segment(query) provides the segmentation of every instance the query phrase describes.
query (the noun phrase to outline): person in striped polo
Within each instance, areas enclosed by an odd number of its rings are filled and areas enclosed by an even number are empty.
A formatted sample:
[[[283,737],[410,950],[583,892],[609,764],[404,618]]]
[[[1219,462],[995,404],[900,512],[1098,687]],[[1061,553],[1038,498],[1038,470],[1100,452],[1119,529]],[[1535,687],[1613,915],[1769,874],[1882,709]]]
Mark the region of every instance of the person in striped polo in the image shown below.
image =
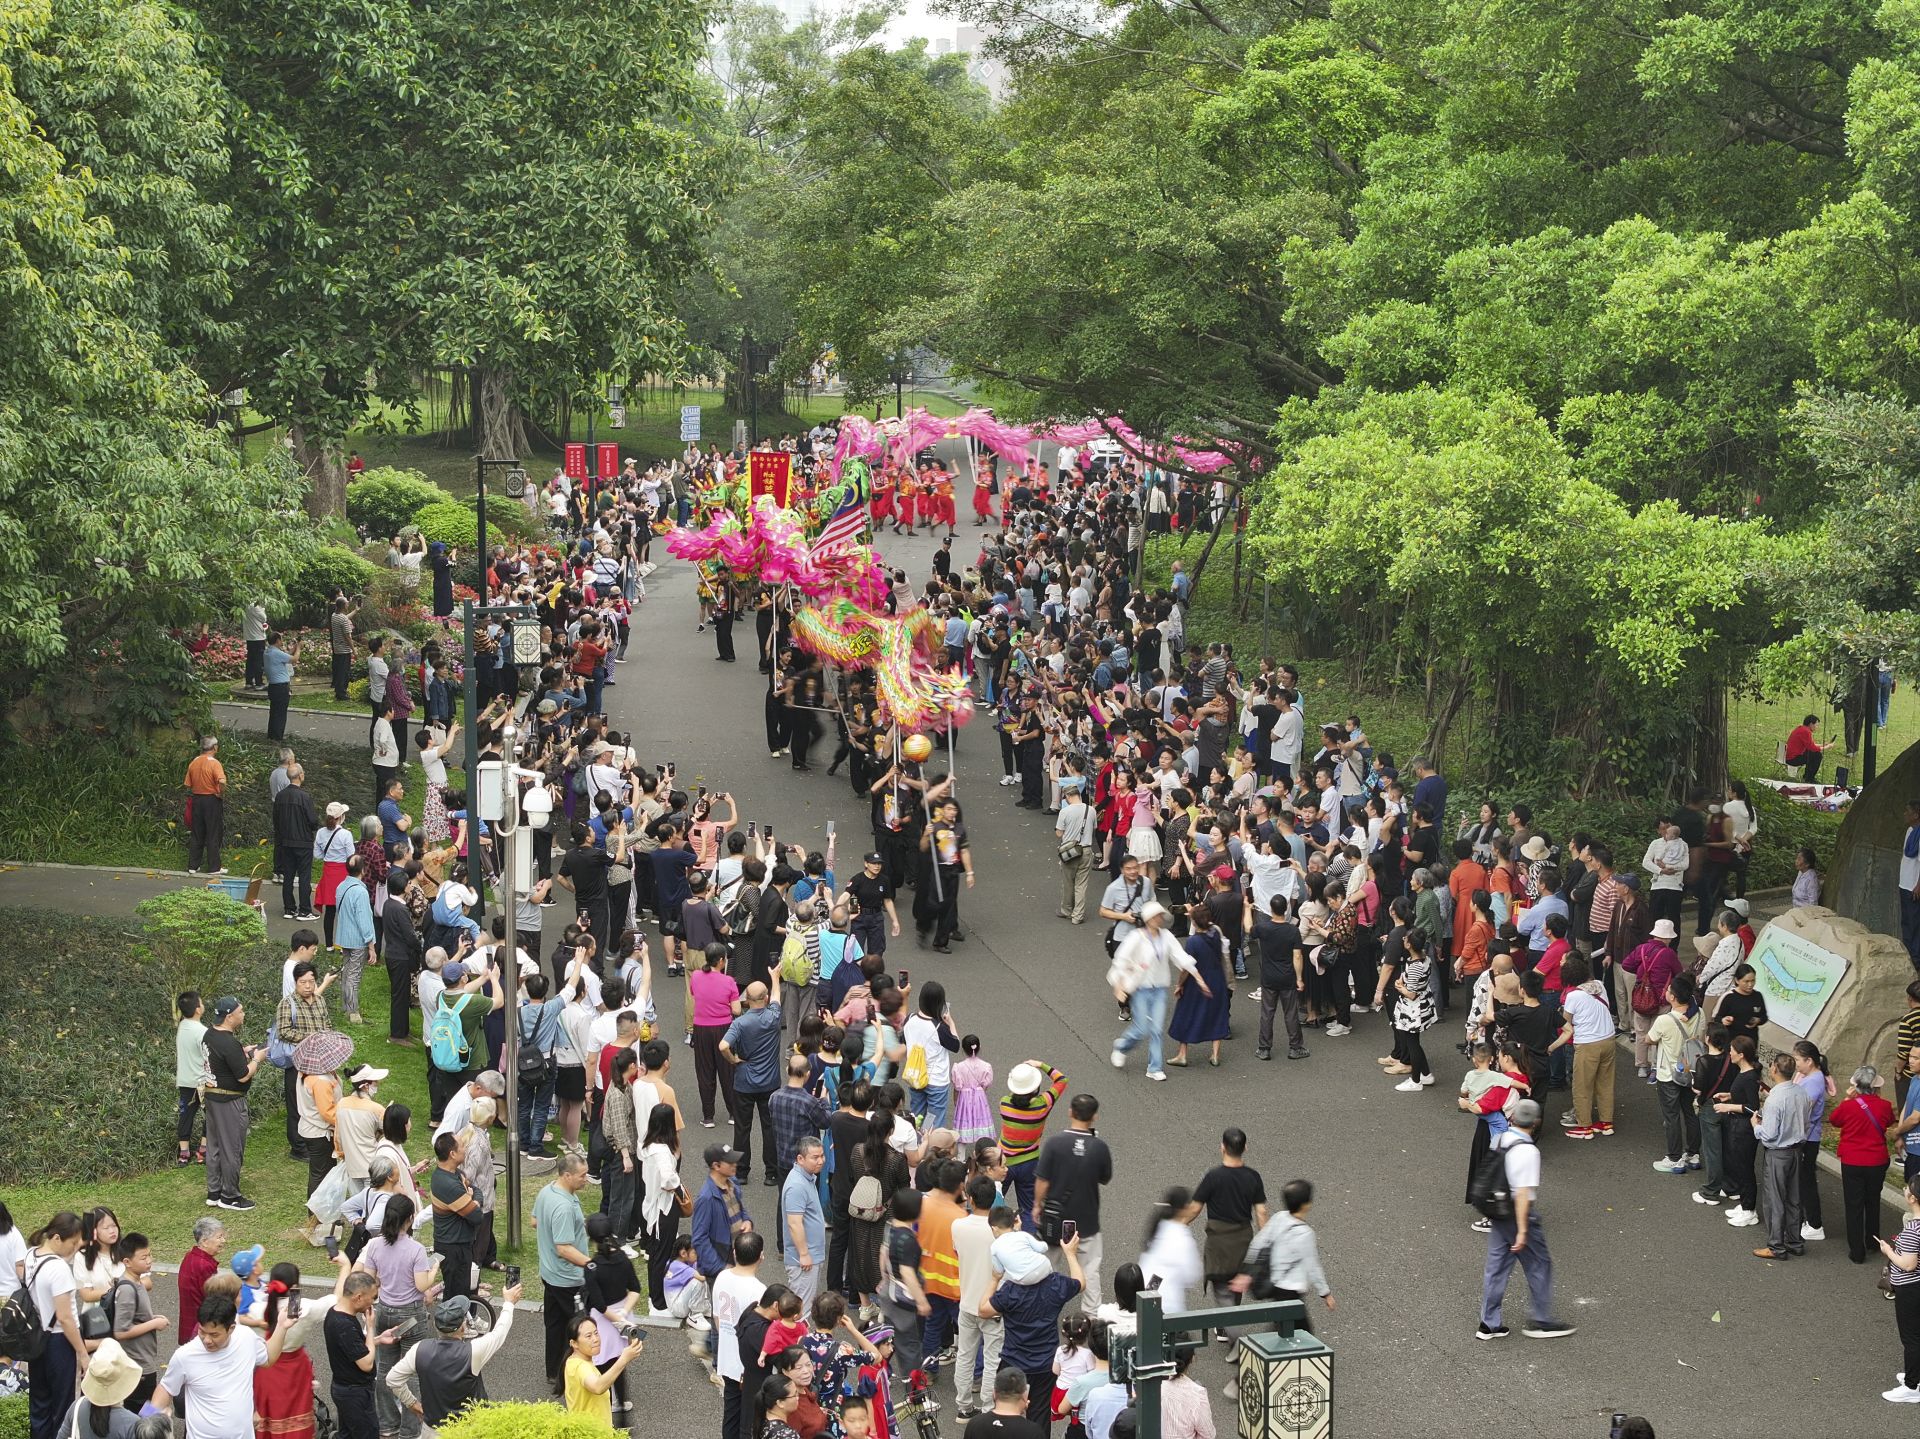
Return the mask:
[[[1029,1060],[1013,1067],[1008,1076],[1008,1093],[1000,1099],[1001,1152],[1016,1193],[1022,1226],[1030,1233],[1036,1232],[1035,1187],[1039,1147],[1052,1109],[1067,1091],[1067,1076],[1042,1061]]]

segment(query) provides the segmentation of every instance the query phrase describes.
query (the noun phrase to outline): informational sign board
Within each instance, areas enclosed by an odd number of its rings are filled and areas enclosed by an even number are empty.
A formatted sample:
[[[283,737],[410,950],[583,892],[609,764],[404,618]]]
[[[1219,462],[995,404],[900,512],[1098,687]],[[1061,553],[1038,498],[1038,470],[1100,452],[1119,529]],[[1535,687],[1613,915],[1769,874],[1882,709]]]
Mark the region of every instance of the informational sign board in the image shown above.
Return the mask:
[[[587,470],[586,445],[582,443],[567,443],[564,448],[564,472],[569,479],[577,481],[586,478]]]
[[[597,447],[597,475],[603,479],[612,479],[619,474],[621,465],[618,443],[599,443]]]
[[[680,428],[679,437],[684,442],[701,440],[701,425],[702,407],[696,404],[682,406],[680,410]]]
[[[1749,959],[1756,973],[1757,988],[1765,997],[1769,1020],[1800,1037],[1808,1037],[1849,967],[1848,959],[1778,925],[1770,925],[1761,934]]]

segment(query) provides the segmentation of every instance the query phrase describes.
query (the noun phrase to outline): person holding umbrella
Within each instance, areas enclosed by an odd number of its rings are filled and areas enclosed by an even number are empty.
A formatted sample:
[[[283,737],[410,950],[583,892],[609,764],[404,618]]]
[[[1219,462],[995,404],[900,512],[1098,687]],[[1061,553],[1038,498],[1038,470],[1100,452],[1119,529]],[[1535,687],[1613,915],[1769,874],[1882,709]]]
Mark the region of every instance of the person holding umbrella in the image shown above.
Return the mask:
[[[299,1077],[296,1089],[298,1130],[307,1154],[308,1170],[307,1194],[309,1198],[331,1172],[340,1154],[336,1133],[337,1113],[342,1094],[340,1072],[354,1052],[354,1041],[344,1033],[326,1029],[302,1039],[294,1048],[293,1067]]]

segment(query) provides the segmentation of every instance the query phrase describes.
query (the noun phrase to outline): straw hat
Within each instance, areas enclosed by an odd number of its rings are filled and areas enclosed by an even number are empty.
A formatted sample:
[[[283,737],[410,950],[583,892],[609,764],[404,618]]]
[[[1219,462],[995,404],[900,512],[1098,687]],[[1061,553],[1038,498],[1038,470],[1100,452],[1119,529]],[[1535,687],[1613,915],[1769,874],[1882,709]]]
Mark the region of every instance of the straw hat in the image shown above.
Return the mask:
[[[95,1408],[108,1409],[122,1405],[140,1383],[142,1376],[141,1366],[127,1356],[120,1344],[111,1338],[106,1338],[91,1355],[87,1370],[80,1380],[81,1393]]]

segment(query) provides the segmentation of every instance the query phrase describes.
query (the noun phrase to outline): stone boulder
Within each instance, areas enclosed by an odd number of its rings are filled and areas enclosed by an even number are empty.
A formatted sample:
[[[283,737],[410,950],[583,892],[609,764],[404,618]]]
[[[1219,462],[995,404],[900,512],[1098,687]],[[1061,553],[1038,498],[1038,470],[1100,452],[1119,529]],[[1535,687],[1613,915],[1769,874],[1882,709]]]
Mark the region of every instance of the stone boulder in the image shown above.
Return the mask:
[[[1882,1091],[1891,1097],[1895,1031],[1905,1007],[1904,991],[1915,971],[1898,938],[1876,932],[1821,905],[1788,910],[1771,921],[1759,935],[1750,960],[1757,972],[1759,989],[1766,997],[1771,1020],[1761,1031],[1762,1049],[1788,1050],[1799,1038],[1811,1038],[1828,1057],[1831,1072],[1843,1090],[1851,1070],[1864,1063],[1873,1064],[1889,1082]]]

